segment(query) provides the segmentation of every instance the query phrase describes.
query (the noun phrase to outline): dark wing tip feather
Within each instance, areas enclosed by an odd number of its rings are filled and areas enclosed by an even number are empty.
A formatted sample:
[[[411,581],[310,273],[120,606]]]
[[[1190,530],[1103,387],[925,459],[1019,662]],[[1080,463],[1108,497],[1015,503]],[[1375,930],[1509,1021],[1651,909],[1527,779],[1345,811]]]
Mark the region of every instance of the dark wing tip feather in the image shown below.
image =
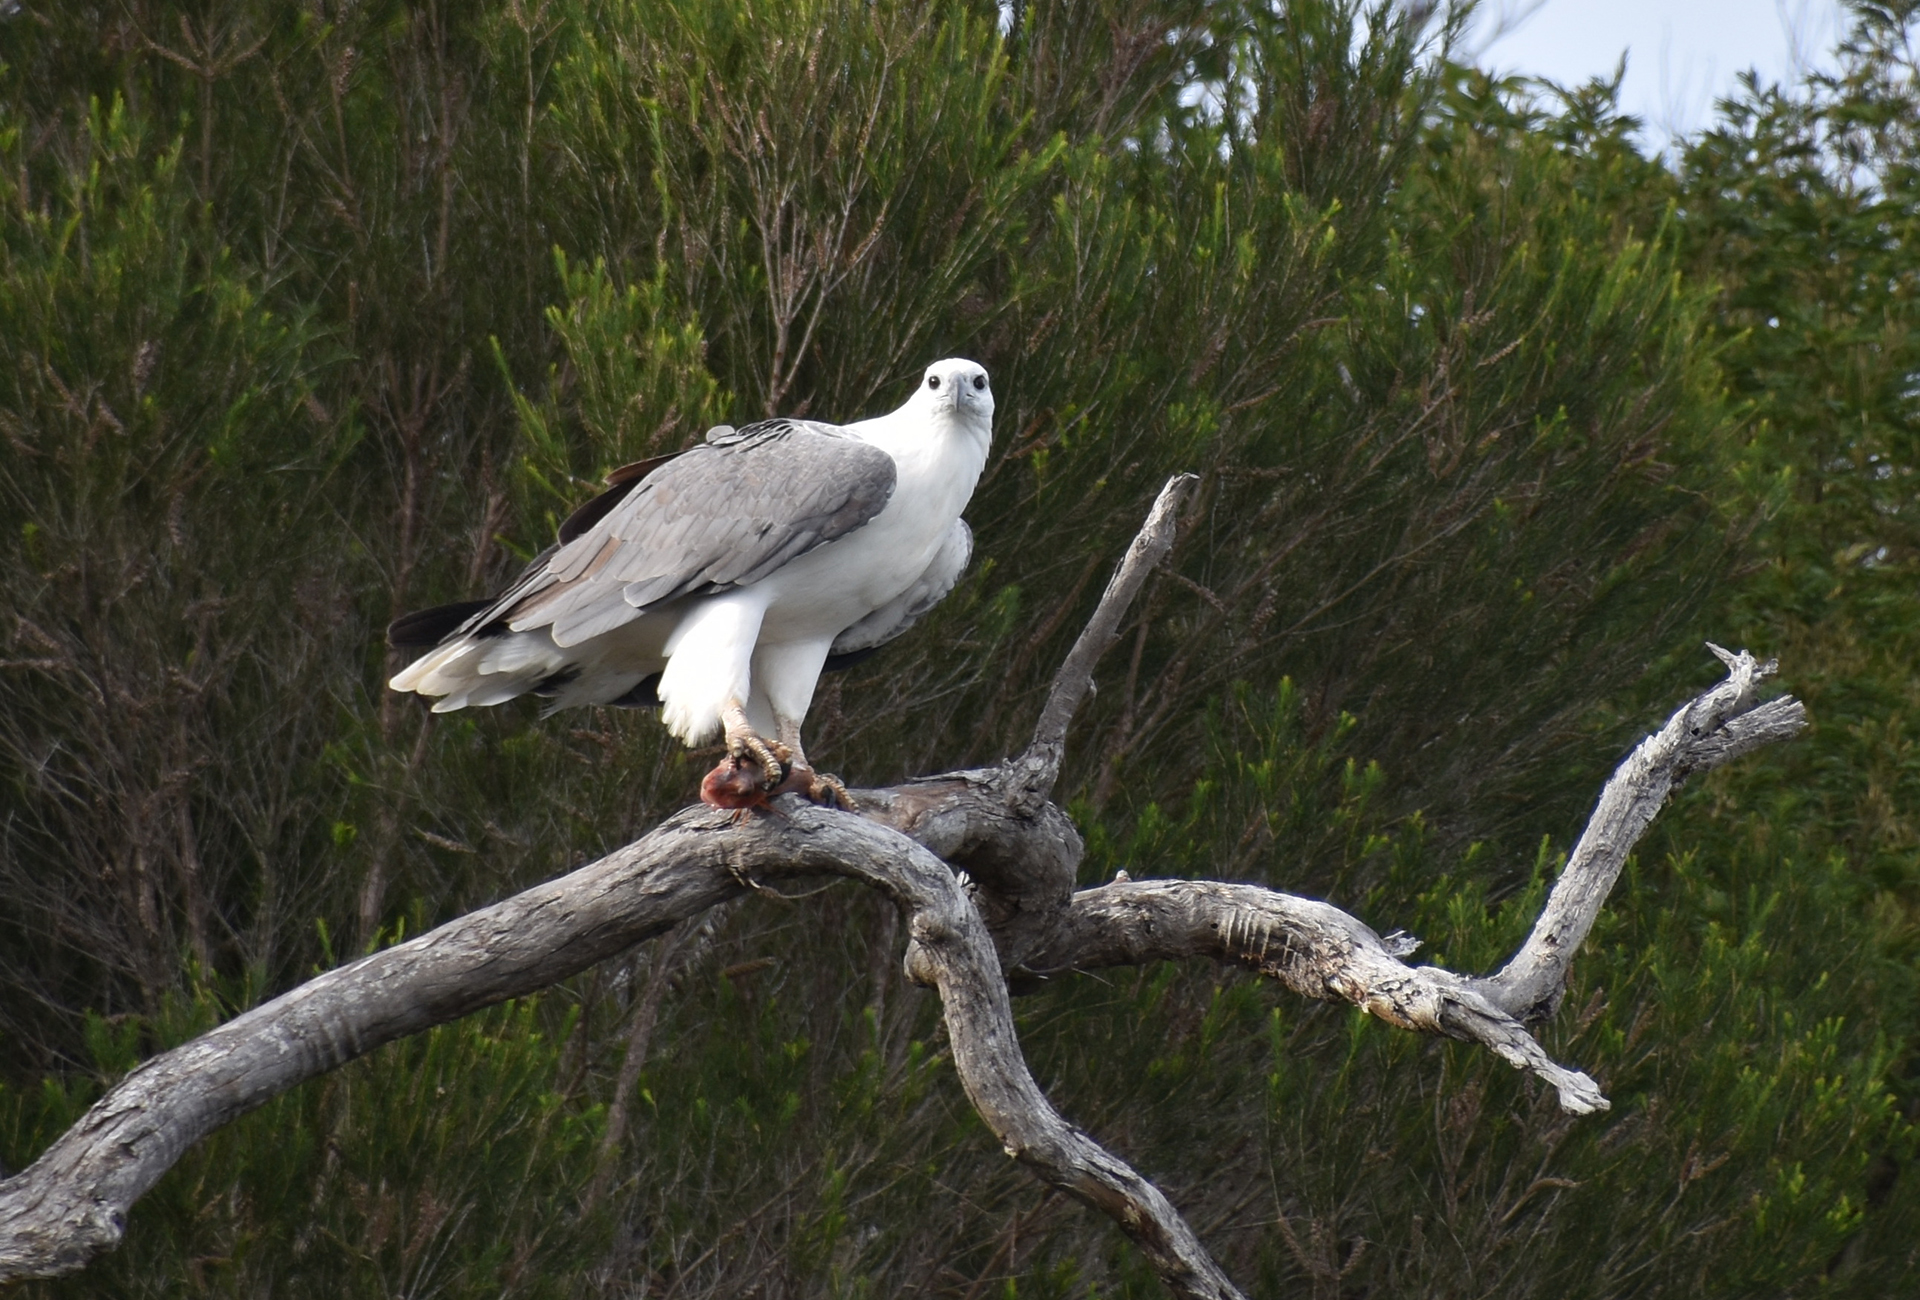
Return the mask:
[[[558,539],[559,545],[566,545],[585,533],[621,503],[641,481],[657,469],[680,454],[676,452],[652,457],[617,468],[606,477],[609,488],[581,505],[559,526]]]
[[[662,674],[654,673],[644,678],[626,693],[619,697],[607,702],[609,707],[630,708],[659,708],[663,703],[658,694],[658,687],[662,679]]]
[[[879,644],[839,654],[829,654],[823,665],[822,672],[837,672],[846,670],[866,662],[878,654],[883,647]]]
[[[409,613],[393,621],[387,628],[387,644],[393,648],[426,648],[438,645],[468,620],[493,605],[492,599],[451,603]]]
[[[650,457],[616,468],[607,475],[606,482],[611,487],[621,486],[644,479],[661,466],[683,453],[671,452]]]

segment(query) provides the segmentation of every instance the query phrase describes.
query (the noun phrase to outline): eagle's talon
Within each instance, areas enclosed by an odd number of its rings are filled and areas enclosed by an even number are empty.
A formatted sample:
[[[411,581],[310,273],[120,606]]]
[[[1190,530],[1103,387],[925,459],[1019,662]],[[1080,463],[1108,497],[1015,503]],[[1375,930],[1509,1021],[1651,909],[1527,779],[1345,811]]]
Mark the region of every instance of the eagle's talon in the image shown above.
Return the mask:
[[[785,778],[791,757],[783,746],[770,744],[753,730],[738,700],[733,700],[723,711],[724,733],[728,752],[736,764],[751,761],[759,766],[762,776],[760,787],[761,792],[772,792]]]
[[[786,744],[775,741],[766,743],[774,762],[770,767],[763,764],[763,770],[766,774],[761,787],[770,797],[795,788],[796,775],[809,770]]]
[[[850,812],[857,811],[857,805],[844,783],[835,775],[810,771],[810,781],[806,796],[817,805],[833,807]]]
[[[749,758],[759,765],[763,774],[761,789],[770,791],[779,785],[786,775],[786,767],[775,754],[775,750],[755,735],[749,733],[740,740],[744,752],[736,756],[745,759]]]
[[[790,793],[798,794],[816,805],[848,811],[856,810],[855,803],[843,782],[837,776],[818,772],[802,760],[791,760],[785,779],[770,792],[772,796]]]

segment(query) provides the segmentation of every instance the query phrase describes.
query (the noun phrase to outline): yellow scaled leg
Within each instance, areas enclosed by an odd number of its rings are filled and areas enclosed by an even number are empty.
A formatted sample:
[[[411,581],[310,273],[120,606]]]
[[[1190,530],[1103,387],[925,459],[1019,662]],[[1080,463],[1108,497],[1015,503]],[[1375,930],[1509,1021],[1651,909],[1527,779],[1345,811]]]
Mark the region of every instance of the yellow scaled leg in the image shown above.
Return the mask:
[[[721,713],[728,754],[737,760],[750,758],[760,765],[763,774],[762,789],[770,790],[779,785],[786,776],[786,769],[774,748],[755,732],[748,720],[742,702],[730,698]]]

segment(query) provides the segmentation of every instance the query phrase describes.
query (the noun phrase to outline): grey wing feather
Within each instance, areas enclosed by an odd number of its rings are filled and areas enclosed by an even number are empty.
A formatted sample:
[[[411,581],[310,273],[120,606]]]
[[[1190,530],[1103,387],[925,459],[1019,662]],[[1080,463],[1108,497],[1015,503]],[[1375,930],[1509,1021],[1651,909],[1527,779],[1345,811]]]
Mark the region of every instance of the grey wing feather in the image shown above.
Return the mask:
[[[874,649],[904,634],[951,591],[964,571],[971,555],[973,537],[965,520],[956,519],[926,569],[901,595],[845,630],[834,641],[829,654],[839,656]]]
[[[490,609],[472,619],[475,628],[502,619],[516,631],[549,625],[556,644],[572,645],[625,623],[645,608],[684,595],[728,589],[758,581],[792,560],[867,523],[883,509],[895,486],[897,471],[888,453],[832,426],[797,420],[775,420],[747,426],[696,445],[647,474],[612,510],[526,575]]]

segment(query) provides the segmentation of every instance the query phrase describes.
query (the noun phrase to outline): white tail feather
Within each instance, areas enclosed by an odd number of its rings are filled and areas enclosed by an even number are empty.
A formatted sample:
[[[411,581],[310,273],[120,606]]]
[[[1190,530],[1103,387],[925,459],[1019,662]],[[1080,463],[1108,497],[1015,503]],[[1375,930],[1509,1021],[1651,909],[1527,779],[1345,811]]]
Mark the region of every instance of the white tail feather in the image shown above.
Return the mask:
[[[397,691],[408,691],[431,695],[443,695],[456,687],[459,673],[442,683],[441,675],[444,671],[453,670],[458,660],[476,649],[475,643],[463,640],[436,649],[395,675],[389,682],[390,688]]]
[[[486,648],[475,666],[479,674],[516,673],[531,667],[537,667],[542,677],[565,667],[568,657],[558,651],[550,639],[542,632],[512,634],[499,638]]]

